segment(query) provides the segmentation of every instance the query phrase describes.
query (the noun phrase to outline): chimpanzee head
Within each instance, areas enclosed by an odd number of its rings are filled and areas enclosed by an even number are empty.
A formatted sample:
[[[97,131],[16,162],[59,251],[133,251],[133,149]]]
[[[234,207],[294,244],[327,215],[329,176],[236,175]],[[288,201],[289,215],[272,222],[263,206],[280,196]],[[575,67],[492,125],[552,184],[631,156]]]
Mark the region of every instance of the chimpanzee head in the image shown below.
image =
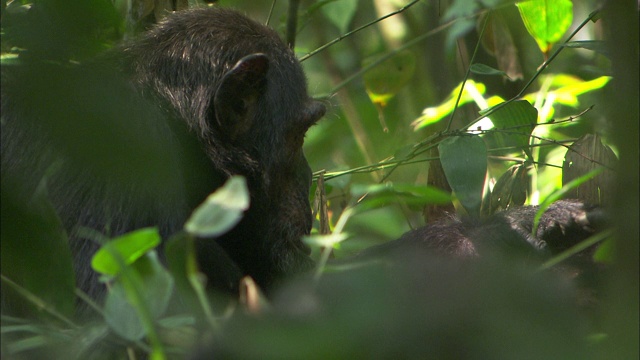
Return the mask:
[[[308,249],[299,238],[309,232],[312,222],[308,198],[311,179],[311,172],[302,150],[305,131],[324,115],[325,109],[323,105],[310,99],[306,91],[306,80],[301,67],[291,50],[283,43],[275,32],[233,11],[221,9],[197,9],[176,13],[124,49],[128,69],[141,90],[159,99],[184,122],[199,140],[201,149],[206,155],[216,173],[224,178],[235,174],[246,177],[251,195],[251,205],[242,222],[218,241],[240,267],[265,287],[278,277],[309,267]],[[203,244],[197,251],[207,251]]]

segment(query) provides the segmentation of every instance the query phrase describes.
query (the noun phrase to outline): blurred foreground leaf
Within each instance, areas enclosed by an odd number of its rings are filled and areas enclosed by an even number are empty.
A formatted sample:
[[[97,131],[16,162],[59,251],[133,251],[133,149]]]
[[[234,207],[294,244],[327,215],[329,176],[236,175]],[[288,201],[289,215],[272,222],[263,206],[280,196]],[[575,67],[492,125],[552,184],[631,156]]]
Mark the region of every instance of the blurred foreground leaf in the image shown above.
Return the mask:
[[[223,186],[207,197],[204,203],[197,207],[185,225],[185,230],[193,235],[205,237],[211,237],[220,235],[228,231],[241,220],[244,211],[248,209],[249,205],[249,195],[245,178],[236,176],[229,179]]]

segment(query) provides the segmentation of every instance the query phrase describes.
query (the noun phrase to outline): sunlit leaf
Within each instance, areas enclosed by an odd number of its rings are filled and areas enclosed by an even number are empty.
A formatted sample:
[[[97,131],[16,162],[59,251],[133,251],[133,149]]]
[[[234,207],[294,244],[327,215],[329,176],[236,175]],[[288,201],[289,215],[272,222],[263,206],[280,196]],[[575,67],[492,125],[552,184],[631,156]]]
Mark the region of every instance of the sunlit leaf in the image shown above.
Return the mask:
[[[602,88],[610,81],[611,77],[606,76],[602,76],[589,81],[584,81],[580,79],[576,82],[554,90],[556,96],[555,101],[561,104],[575,107],[579,105],[577,98],[577,96]]]
[[[103,246],[94,256],[91,263],[93,269],[98,272],[109,275],[117,275],[121,270],[121,261],[124,265],[128,265],[134,262],[146,253],[160,244],[161,238],[158,232],[157,228],[146,228],[134,231],[113,239]]]
[[[0,55],[0,62],[2,66],[11,65],[19,65],[21,62],[19,58],[18,54],[6,53],[8,54],[4,54]]]
[[[547,55],[554,43],[558,42],[565,33],[571,24],[573,19],[572,2],[569,0],[531,0],[516,3],[526,28],[529,33],[536,41],[543,54]]]
[[[429,107],[424,109],[421,116],[412,122],[412,126],[417,130],[427,126],[438,122],[451,113],[454,109],[457,97],[460,91],[461,85],[458,85],[441,104],[434,107]],[[468,80],[465,84],[458,106],[461,106],[472,101],[484,101],[482,95],[485,95],[486,88],[484,84]]]

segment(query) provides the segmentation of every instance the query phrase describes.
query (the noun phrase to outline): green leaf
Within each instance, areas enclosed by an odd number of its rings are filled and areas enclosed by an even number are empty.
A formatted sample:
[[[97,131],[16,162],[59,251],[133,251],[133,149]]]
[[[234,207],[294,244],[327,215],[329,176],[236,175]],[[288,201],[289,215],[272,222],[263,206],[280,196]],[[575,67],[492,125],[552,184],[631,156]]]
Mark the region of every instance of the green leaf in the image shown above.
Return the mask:
[[[165,314],[167,308],[173,292],[174,282],[171,274],[167,271],[158,258],[155,252],[151,252],[134,263],[132,267],[142,280],[143,286],[142,291],[144,298],[144,304],[147,308],[154,319],[158,318]]]
[[[517,164],[510,167],[497,181],[491,194],[490,209],[490,213],[492,214],[501,209],[506,209],[513,206],[521,206],[526,202],[527,191],[529,187],[529,178],[527,175],[527,168],[525,164]]]
[[[521,2],[516,4],[526,28],[529,33],[536,41],[541,50],[546,56],[549,52],[554,43],[560,40],[570,26],[573,20],[572,3],[570,0],[531,0]]]
[[[566,84],[552,91],[555,95],[555,101],[561,104],[575,107],[579,106],[577,96],[603,88],[606,84],[610,81],[611,77],[606,76],[602,76],[589,81],[585,81],[578,78],[574,78],[574,81]],[[567,78],[568,77],[559,75],[555,77]]]
[[[484,141],[478,136],[473,135],[469,136],[456,136],[445,139],[439,144],[438,148],[440,155],[440,160],[448,182],[452,189],[463,206],[471,216],[479,217],[480,211],[487,167],[487,151]]]
[[[249,205],[249,194],[245,178],[238,176],[233,176],[225,184],[225,185],[217,190],[206,199],[204,203],[197,207],[185,225],[185,230],[193,235],[203,237],[212,237],[220,235],[226,232],[232,228],[241,220],[244,211],[248,209]]]
[[[46,182],[47,176],[44,176],[30,202],[21,197],[14,197],[9,187],[4,188],[9,182],[3,181],[2,202],[2,230],[0,246],[2,276],[6,276],[20,286],[36,296],[59,313],[70,316],[74,313],[75,285],[72,257],[68,242],[68,238],[62,223],[48,199]],[[10,299],[20,311],[38,316],[42,315],[41,309],[33,307],[20,296],[3,284],[2,290],[3,302]],[[55,171],[54,166],[48,172]]]
[[[145,334],[145,330],[143,325],[134,306],[128,301],[124,287],[121,283],[116,282],[111,288],[105,301],[104,312],[105,321],[114,332],[126,340],[135,341],[140,340]]]
[[[167,265],[169,270],[173,276],[176,284],[176,288],[181,297],[188,305],[192,309],[198,309],[198,303],[197,296],[193,290],[189,282],[189,277],[198,271],[197,261],[195,252],[194,239],[188,234],[183,232],[174,235],[166,242],[165,249],[165,254],[167,261]]]
[[[537,109],[525,100],[517,100],[509,103],[497,110],[489,116],[497,131],[492,134],[495,138],[499,147],[514,146],[522,148],[527,155],[531,158],[532,156],[529,147],[529,142],[530,136],[537,123],[538,114]],[[487,114],[492,108],[479,111],[481,115]],[[498,130],[507,130],[508,133],[499,132]]]
[[[471,72],[482,75],[497,75],[504,76],[508,78],[508,75],[503,71],[496,69],[484,64],[478,63],[474,63],[476,64],[471,65],[470,70]]]
[[[155,253],[150,253],[138,260],[126,269],[127,273],[120,277],[111,284],[105,303],[104,314],[106,323],[118,334],[128,340],[135,341],[140,339],[150,331],[145,327],[153,324],[145,324],[141,319],[141,312],[148,314],[153,319],[157,319],[165,313],[172,295],[174,286],[173,279],[159,261]]]
[[[417,130],[427,126],[438,122],[453,111],[462,83],[452,90],[448,97],[440,104],[434,107],[429,107],[424,109],[421,116],[412,122],[412,126]],[[472,101],[485,101],[482,98],[486,91],[486,87],[484,84],[468,80],[465,84],[458,106],[461,106]]]
[[[113,276],[119,274],[122,269],[122,265],[130,265],[146,253],[160,244],[161,238],[158,232],[157,228],[144,228],[126,234],[113,239],[103,246],[94,256],[91,263],[93,269],[100,273]]]

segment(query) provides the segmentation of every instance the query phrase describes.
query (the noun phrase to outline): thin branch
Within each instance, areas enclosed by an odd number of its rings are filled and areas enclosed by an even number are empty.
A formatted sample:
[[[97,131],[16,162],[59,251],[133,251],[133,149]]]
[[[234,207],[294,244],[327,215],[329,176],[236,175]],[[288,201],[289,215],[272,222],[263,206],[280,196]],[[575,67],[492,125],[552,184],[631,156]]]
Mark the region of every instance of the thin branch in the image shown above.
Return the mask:
[[[474,51],[466,72],[455,103],[454,108],[450,115],[445,131],[450,130],[451,125],[454,118],[455,113],[458,108],[460,100],[464,91],[465,85],[471,72],[471,66],[474,62],[482,41],[483,36],[485,32],[491,13],[490,11],[486,17],[477,42]]]
[[[322,51],[336,43],[366,28],[383,20],[387,18],[403,12],[415,4],[419,2],[419,0],[415,0],[410,3],[399,9],[373,21],[366,24],[360,27],[345,34],[341,35],[337,38],[324,45],[313,51],[301,57],[298,61],[302,62],[314,55]]]

